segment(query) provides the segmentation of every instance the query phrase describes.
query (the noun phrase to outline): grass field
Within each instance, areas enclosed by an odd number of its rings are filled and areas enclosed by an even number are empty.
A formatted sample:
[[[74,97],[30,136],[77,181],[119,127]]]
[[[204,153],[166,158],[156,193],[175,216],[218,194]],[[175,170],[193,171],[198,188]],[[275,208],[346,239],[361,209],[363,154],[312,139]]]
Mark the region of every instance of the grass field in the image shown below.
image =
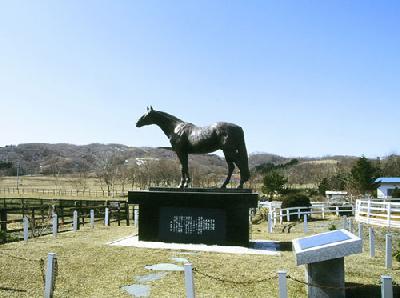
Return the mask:
[[[70,198],[79,199],[108,198],[108,189],[104,182],[100,179],[92,176],[85,179],[83,184],[82,179],[72,175],[63,175],[59,177],[36,175],[34,176],[20,176],[17,190],[17,177],[11,176],[0,177],[0,198],[18,197],[25,198],[61,198],[66,199]],[[115,183],[110,194],[113,197],[120,197],[128,191],[140,189],[138,185],[133,185],[126,182],[124,186],[120,183]],[[258,188],[252,190],[256,191],[261,189],[261,185],[252,183],[252,186]],[[233,183],[226,186],[235,188],[237,185]],[[303,188],[307,185],[295,186],[298,188]],[[250,182],[245,186],[250,188]],[[210,185],[210,187],[218,187],[219,184],[214,186]],[[147,184],[146,189],[149,188]]]
[[[20,176],[18,184],[20,188],[42,188],[46,189],[63,188],[67,189],[74,188],[78,183],[78,178],[74,176],[64,175],[59,177],[38,175],[36,176]],[[16,187],[17,183],[17,177],[13,176],[7,176],[5,177],[1,177],[0,182],[0,188],[7,187]],[[100,190],[101,186],[98,178],[90,177],[85,180],[88,188],[95,190]]]
[[[81,179],[71,175],[64,175],[60,177],[46,176],[38,175],[36,176],[20,176],[17,190],[17,178],[8,176],[0,178],[0,197],[3,198],[13,197],[30,198],[61,198],[66,199],[70,198],[79,199],[85,199],[108,198],[107,186],[97,178],[93,177],[86,178],[83,187]],[[113,195],[115,197],[121,197],[122,189],[125,192],[133,188],[129,185],[123,186],[115,183]]]
[[[295,226],[290,234],[282,234],[278,226],[271,235],[266,234],[265,224],[253,225],[252,238],[277,240],[286,243],[279,256],[221,254],[200,252],[193,254],[182,254],[178,251],[109,246],[105,243],[137,233],[133,227],[119,226],[103,227],[99,225],[94,229],[84,228],[76,233],[72,232],[61,233],[55,240],[50,236],[45,236],[31,240],[26,244],[22,242],[9,243],[0,246],[0,297],[43,297],[43,284],[38,259],[46,257],[48,252],[56,252],[58,259],[58,272],[55,297],[131,297],[120,288],[135,283],[135,277],[151,273],[143,266],[161,263],[171,263],[171,257],[184,257],[190,260],[195,268],[200,271],[227,281],[255,281],[273,277],[270,281],[257,282],[245,285],[219,281],[194,273],[197,297],[278,297],[278,283],[275,272],[280,269],[288,270],[288,274],[300,280],[304,280],[304,267],[295,265],[293,253],[290,249],[289,242],[294,238],[303,236],[301,224]],[[400,282],[400,266],[395,260],[393,270],[385,270],[384,263],[383,238],[386,230],[376,228],[377,246],[376,259],[369,258],[367,246],[368,241],[364,241],[364,253],[347,257],[345,261],[347,285],[360,285],[364,287],[347,292],[347,297],[379,297],[380,293],[379,279],[382,274],[390,274],[395,282]],[[150,283],[151,287],[151,297],[185,297],[183,272],[171,272],[161,279]],[[328,226],[333,223],[339,228],[342,223],[332,216],[331,220],[319,221],[310,221],[309,226],[310,234],[327,230]],[[306,297],[306,286],[288,279],[289,297]],[[400,233],[392,231],[394,235],[394,243],[398,242]],[[395,290],[399,290],[396,285]]]

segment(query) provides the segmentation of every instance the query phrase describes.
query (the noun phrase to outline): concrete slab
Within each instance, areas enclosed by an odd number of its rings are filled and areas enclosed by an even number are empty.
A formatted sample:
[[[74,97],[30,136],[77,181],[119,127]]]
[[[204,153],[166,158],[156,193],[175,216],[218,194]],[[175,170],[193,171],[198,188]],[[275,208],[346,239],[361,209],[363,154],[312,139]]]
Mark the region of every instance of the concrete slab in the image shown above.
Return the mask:
[[[157,271],[184,271],[184,267],[183,266],[179,266],[175,264],[167,263],[158,263],[160,264],[149,265],[145,266],[145,269]]]
[[[135,235],[108,243],[109,245],[114,246],[136,247],[140,248],[157,249],[180,250],[197,251],[210,252],[223,253],[240,254],[273,255],[277,255],[281,254],[277,251],[278,243],[274,241],[262,240],[254,240],[250,241],[250,248],[239,246],[224,246],[216,245],[194,244],[170,243],[159,242],[139,241],[138,237],[139,236]]]

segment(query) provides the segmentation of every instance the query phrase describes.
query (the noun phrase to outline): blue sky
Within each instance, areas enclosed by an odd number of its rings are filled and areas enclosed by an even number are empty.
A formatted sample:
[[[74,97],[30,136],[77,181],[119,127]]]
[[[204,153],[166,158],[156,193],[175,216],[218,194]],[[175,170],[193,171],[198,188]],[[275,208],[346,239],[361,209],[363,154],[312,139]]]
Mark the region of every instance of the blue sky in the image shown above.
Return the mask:
[[[338,154],[381,156],[399,152],[400,68],[400,2],[396,1],[0,1],[0,101],[2,112],[0,118],[1,131],[0,146],[30,142],[65,142],[77,144],[99,143],[121,143],[132,146],[168,146],[168,140],[157,127],[136,128],[134,124],[149,105],[201,126],[218,121],[234,122],[244,127],[248,152],[266,152],[289,156],[318,156]]]

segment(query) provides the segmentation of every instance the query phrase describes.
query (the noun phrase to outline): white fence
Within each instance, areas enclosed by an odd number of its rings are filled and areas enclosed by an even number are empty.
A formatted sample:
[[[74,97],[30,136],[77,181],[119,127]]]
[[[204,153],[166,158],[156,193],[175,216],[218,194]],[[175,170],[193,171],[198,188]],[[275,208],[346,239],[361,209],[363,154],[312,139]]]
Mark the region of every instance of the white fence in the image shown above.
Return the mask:
[[[304,214],[311,215],[320,215],[324,219],[326,214],[335,214],[336,216],[347,215],[350,213],[354,215],[354,209],[352,205],[336,206],[332,206],[328,205],[318,202],[312,202],[312,206],[308,207],[299,207],[281,208],[279,202],[260,202],[259,206],[262,207],[267,208],[275,224],[278,218],[280,223],[282,223],[285,217],[289,221],[291,217],[296,216],[299,221]]]
[[[356,200],[356,220],[359,222],[363,222],[369,224],[380,226],[400,228],[400,202],[388,202],[369,200]]]

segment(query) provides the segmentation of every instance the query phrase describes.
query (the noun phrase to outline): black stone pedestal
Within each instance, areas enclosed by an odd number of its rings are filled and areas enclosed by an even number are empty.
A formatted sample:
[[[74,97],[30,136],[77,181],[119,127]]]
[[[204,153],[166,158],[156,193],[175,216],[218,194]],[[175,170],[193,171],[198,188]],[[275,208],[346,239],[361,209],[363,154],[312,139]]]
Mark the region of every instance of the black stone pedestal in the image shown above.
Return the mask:
[[[156,241],[180,243],[195,243],[249,246],[249,208],[257,207],[258,194],[254,193],[250,190],[222,189],[196,189],[152,188],[148,191],[130,191],[128,195],[128,204],[139,204],[139,241]]]
[[[345,298],[345,282],[344,257],[314,263],[310,263],[306,265],[306,274],[308,278],[308,283],[315,286],[308,285],[308,298]]]

